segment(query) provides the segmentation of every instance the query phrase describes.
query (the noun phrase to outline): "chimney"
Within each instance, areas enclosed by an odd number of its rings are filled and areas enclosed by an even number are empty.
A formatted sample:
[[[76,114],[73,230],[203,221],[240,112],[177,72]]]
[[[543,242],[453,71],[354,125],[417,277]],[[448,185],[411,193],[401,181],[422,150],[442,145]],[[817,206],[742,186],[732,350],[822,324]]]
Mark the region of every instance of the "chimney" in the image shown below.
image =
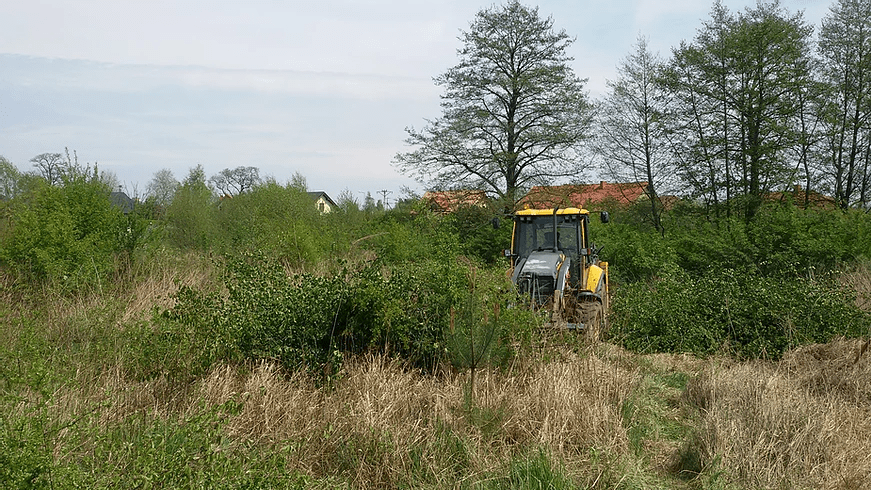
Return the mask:
[[[606,185],[606,181],[603,180],[602,182],[601,180],[598,188],[600,189],[604,189]]]

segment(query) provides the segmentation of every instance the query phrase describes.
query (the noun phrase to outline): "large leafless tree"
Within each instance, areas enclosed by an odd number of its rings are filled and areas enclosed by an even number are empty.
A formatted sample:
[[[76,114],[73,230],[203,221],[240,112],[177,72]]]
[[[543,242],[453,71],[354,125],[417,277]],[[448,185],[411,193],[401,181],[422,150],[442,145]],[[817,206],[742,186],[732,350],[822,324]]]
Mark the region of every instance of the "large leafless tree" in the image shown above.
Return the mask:
[[[42,153],[32,158],[30,161],[36,169],[39,174],[51,185],[56,185],[61,183],[67,165],[67,161],[63,157],[62,153]]]
[[[251,166],[240,166],[233,169],[226,168],[210,178],[209,180],[222,195],[229,196],[235,196],[250,190],[262,181],[259,176],[259,168]]]

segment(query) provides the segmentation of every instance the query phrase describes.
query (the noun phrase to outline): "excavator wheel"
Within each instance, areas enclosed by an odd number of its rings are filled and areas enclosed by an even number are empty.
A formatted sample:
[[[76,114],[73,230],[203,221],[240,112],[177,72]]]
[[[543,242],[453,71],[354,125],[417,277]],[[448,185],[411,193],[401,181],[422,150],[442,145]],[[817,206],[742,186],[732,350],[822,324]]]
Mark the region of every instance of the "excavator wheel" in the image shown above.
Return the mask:
[[[579,303],[578,307],[581,321],[585,326],[584,330],[585,336],[590,342],[598,342],[605,325],[604,310],[602,303],[598,301],[584,301]]]

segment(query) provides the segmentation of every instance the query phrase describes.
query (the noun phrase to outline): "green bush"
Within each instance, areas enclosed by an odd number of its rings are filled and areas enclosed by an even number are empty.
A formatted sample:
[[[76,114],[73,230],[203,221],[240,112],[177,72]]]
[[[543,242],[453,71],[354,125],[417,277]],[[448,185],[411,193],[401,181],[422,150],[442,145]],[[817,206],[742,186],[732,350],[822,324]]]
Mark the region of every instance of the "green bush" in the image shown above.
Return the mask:
[[[727,269],[756,271],[757,267],[754,254],[754,249],[747,236],[744,223],[738,220],[723,219],[715,223],[696,219],[694,220],[686,219],[670,227],[665,239],[676,256],[675,263],[684,271],[695,276],[699,276]]]
[[[657,233],[653,231],[640,231],[627,225],[619,223],[612,223],[591,227],[591,241],[598,246],[604,247],[600,257],[613,266],[611,270],[612,280],[619,282],[627,282],[644,281],[653,278],[671,274],[679,269],[677,254],[668,243]]]
[[[445,217],[431,211],[423,201],[417,201],[402,207],[393,209],[383,214],[371,224],[370,238],[363,243],[375,252],[379,258],[389,264],[410,263],[434,260],[442,260],[451,261],[463,253],[459,236],[454,232]]]
[[[312,200],[304,190],[291,185],[281,186],[272,180],[247,192],[221,202],[216,216],[221,233],[223,250],[229,253],[248,250],[268,250],[271,256],[296,266],[311,266],[326,258],[328,252],[335,247],[334,232],[341,228],[327,228],[327,219],[319,213]]]
[[[167,208],[165,216],[168,237],[172,244],[179,248],[185,249],[208,250],[212,248],[219,236],[218,222],[215,218],[215,209],[218,204],[211,190],[206,183],[205,173],[200,165],[191,170],[188,176],[174,194],[172,201]]]
[[[122,360],[126,376],[142,381],[154,379],[162,376],[168,379],[186,381],[191,380],[208,372],[216,361],[234,359],[234,347],[228,339],[216,337],[217,331],[202,329],[199,324],[174,321],[162,315],[155,315],[151,322],[139,322],[126,325],[124,339],[120,342],[122,346]],[[195,295],[191,289],[184,289],[178,293],[180,297],[189,298]],[[189,311],[195,311],[196,307],[188,303]],[[198,305],[205,308],[206,304]]]
[[[508,220],[502,219],[501,215],[489,207],[473,206],[462,206],[454,212],[445,216],[446,225],[458,238],[462,254],[474,260],[491,266],[500,263],[504,250],[510,248],[512,222]],[[493,227],[494,218],[499,220],[499,227]]]
[[[125,250],[128,221],[120,210],[109,201],[110,189],[98,176],[95,169],[70,174],[61,186],[53,186],[41,180],[34,182],[28,192],[15,198],[9,206],[9,223],[0,250],[0,259],[8,267],[28,279],[55,282],[70,290],[88,286],[101,286],[114,271],[116,254]]]
[[[770,275],[803,273],[808,270],[829,271],[843,263],[867,257],[871,248],[871,220],[867,214],[856,210],[846,212],[815,209],[804,210],[794,206],[784,204],[766,206],[746,229],[753,248],[754,259],[764,273]]]
[[[448,323],[450,310],[467,286],[464,270],[454,261],[444,263],[435,261],[389,266],[377,261],[357,270],[344,269],[332,276],[317,276],[305,273],[289,275],[280,263],[261,254],[249,253],[238,257],[228,257],[223,264],[226,295],[209,294],[188,288],[182,288],[176,296],[176,306],[163,314],[164,318],[181,326],[174,330],[194,332],[193,336],[202,340],[202,348],[209,352],[207,358],[231,360],[252,359],[275,359],[291,370],[300,367],[318,368],[339,361],[341,352],[360,352],[377,349],[399,354],[418,365],[432,367],[444,349],[442,335]]]
[[[54,428],[49,420],[44,402],[38,406],[26,408],[23,414],[11,414],[0,417],[0,486],[7,488],[51,488],[53,458],[49,449]]]
[[[689,204],[684,204],[664,216],[666,231],[664,237],[644,226],[631,221],[631,214],[616,212],[610,225],[600,226],[593,220],[592,235],[594,241],[607,243],[605,254],[613,255],[612,261],[626,267],[626,279],[643,280],[651,276],[650,271],[673,264],[692,274],[705,274],[710,270],[747,268],[769,274],[793,274],[814,266],[819,270],[830,269],[839,264],[867,257],[871,248],[871,216],[860,210],[841,211],[815,208],[805,209],[786,203],[769,203],[761,208],[750,223],[736,217],[712,216]]]
[[[732,353],[742,358],[778,358],[788,349],[808,343],[826,342],[837,336],[855,337],[866,332],[869,315],[855,306],[853,297],[834,284],[825,281],[781,277],[777,278],[730,270],[726,270],[696,278],[685,274],[670,276],[657,280],[622,286],[612,304],[611,333],[626,347],[639,352],[690,352],[703,355],[719,352]]]

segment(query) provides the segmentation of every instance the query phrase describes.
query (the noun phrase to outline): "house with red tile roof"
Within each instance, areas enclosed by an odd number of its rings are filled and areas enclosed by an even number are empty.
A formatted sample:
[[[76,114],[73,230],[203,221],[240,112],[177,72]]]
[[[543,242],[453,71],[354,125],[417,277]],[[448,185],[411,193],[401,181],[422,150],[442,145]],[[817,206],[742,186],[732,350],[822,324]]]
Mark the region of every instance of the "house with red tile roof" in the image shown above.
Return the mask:
[[[789,201],[793,204],[800,207],[805,207],[805,203],[809,207],[814,207],[822,209],[835,210],[838,206],[837,200],[833,198],[811,190],[806,190],[800,185],[795,185],[792,191],[784,192],[772,192],[766,195],[765,199],[771,202],[782,202]]]
[[[423,199],[429,203],[432,209],[438,212],[453,212],[461,207],[468,206],[485,206],[487,202],[486,192],[482,190],[450,190],[446,191],[429,191],[425,192]]]
[[[518,206],[523,207],[546,209],[554,208],[558,205],[564,207],[592,208],[606,204],[616,204],[620,206],[627,206],[636,202],[644,197],[647,182],[618,183],[609,183],[605,181],[601,181],[597,184],[566,185],[554,186],[535,186],[519,201]]]

